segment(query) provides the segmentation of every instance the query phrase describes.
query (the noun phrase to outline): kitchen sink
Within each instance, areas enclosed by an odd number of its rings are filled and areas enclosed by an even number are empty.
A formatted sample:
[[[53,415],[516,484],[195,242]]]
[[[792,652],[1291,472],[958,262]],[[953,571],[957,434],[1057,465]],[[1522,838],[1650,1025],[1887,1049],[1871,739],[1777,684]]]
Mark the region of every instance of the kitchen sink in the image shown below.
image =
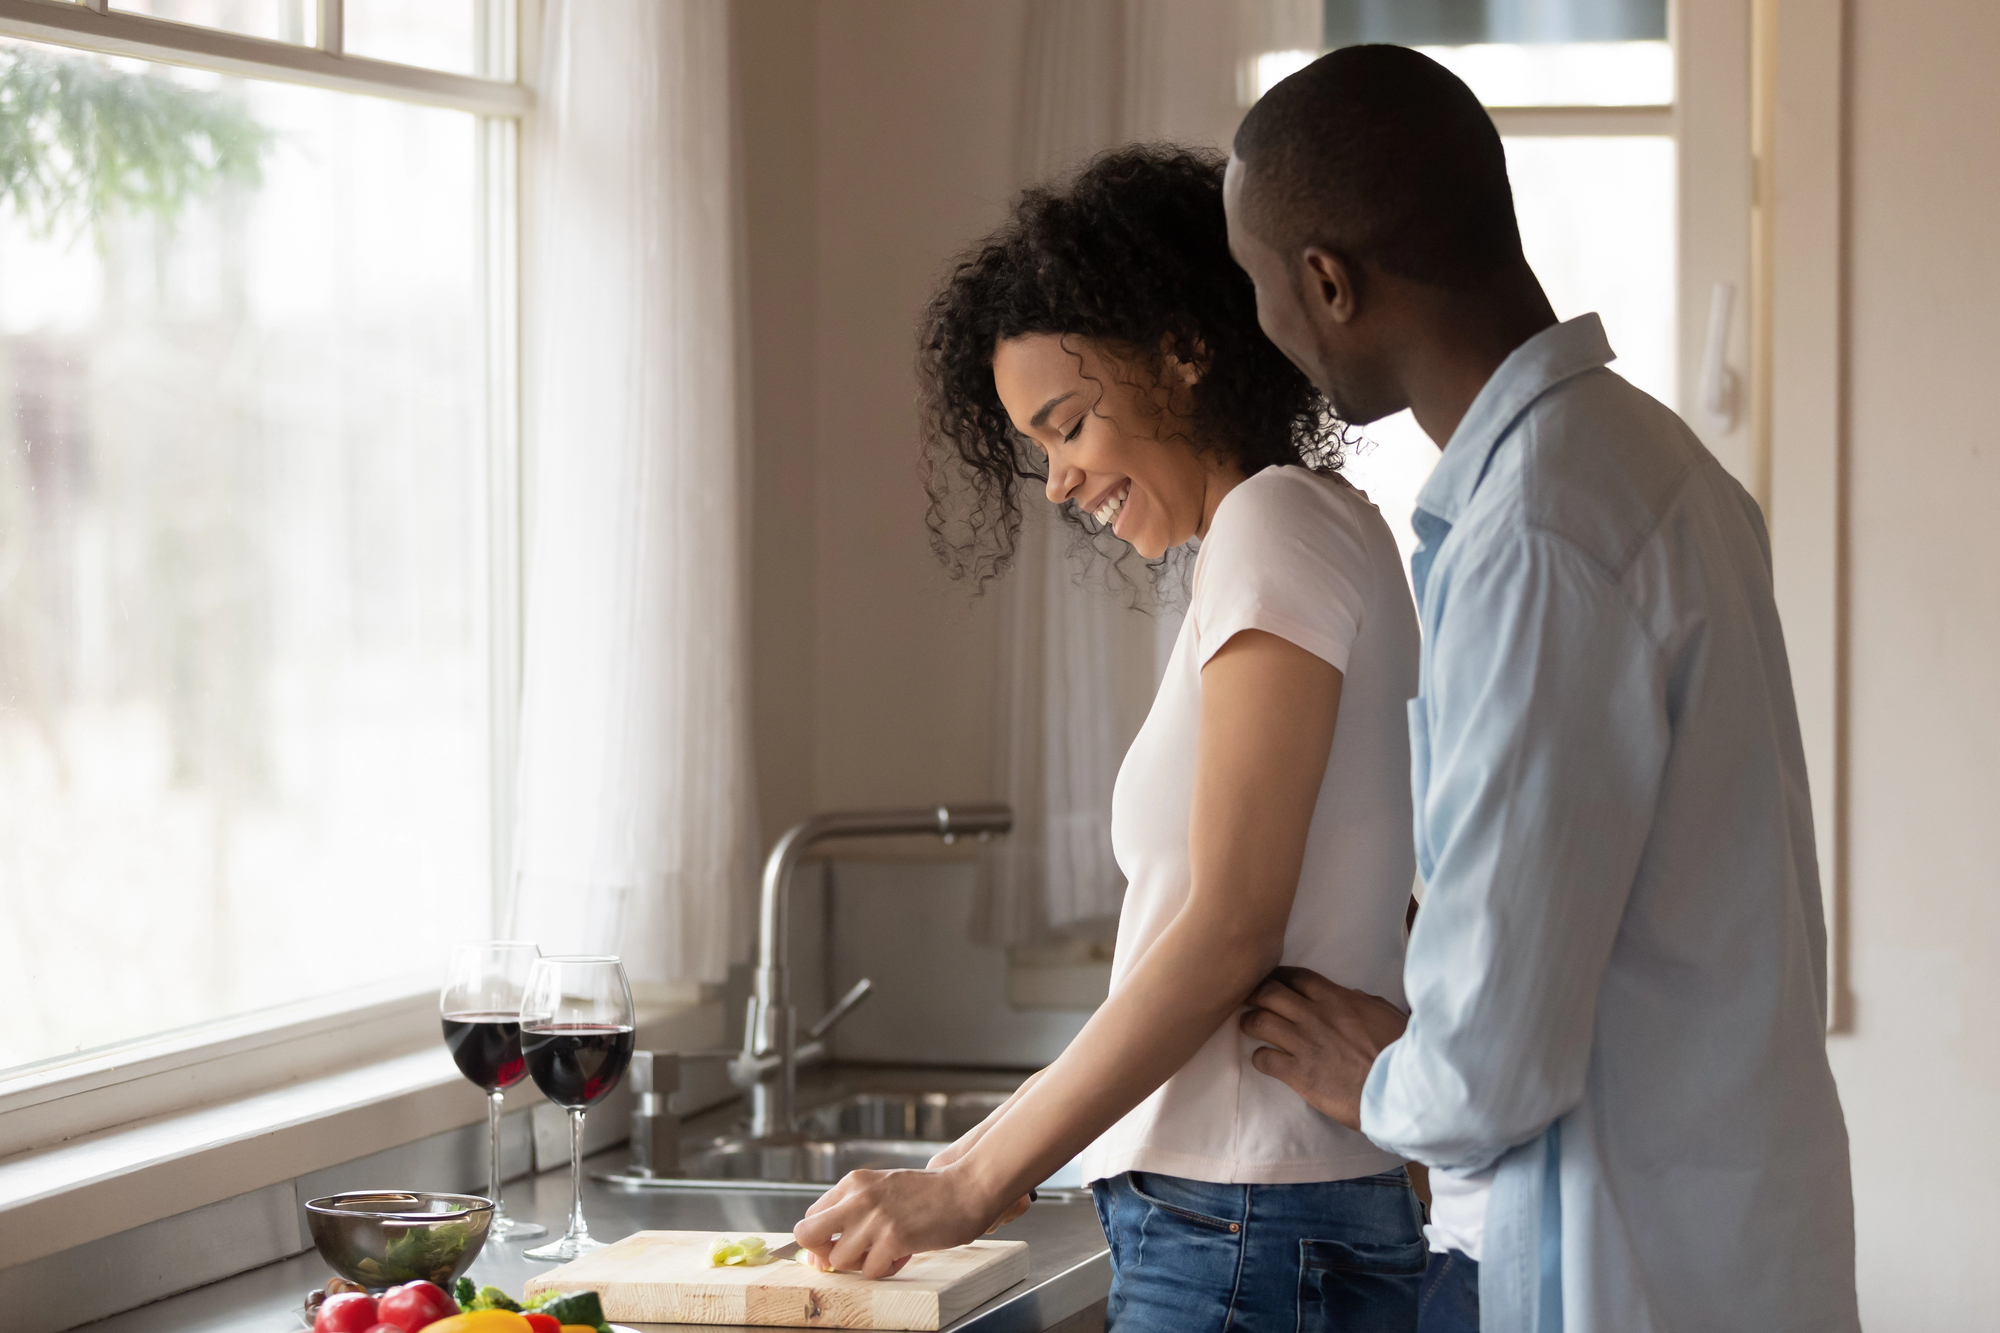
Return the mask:
[[[938,1152],[986,1118],[1006,1100],[1007,1092],[981,1090],[945,1092],[867,1092],[851,1094],[802,1113],[797,1134],[760,1140],[735,1135],[682,1143],[677,1180],[693,1183],[748,1181],[782,1184],[831,1185],[852,1170],[922,1168]],[[1073,1161],[1041,1185],[1042,1190],[1075,1190],[1082,1186],[1078,1167]],[[619,1177],[610,1177],[634,1184],[651,1183]]]
[[[832,1140],[808,1137],[791,1143],[728,1138],[683,1151],[681,1166],[684,1176],[695,1179],[806,1182],[831,1185],[852,1170],[863,1169],[923,1168],[944,1143],[913,1140],[846,1139]]]
[[[799,1119],[799,1134],[783,1139],[720,1138],[700,1145],[682,1145],[681,1170],[688,1178],[833,1183],[854,1169],[922,1168],[939,1151],[986,1118],[1009,1094],[995,1091],[873,1092],[854,1094],[807,1111]]]
[[[801,1131],[813,1137],[919,1141],[943,1147],[975,1127],[1002,1104],[1009,1094],[996,1091],[962,1091],[958,1092],[867,1092],[854,1094],[807,1112],[800,1117]]]

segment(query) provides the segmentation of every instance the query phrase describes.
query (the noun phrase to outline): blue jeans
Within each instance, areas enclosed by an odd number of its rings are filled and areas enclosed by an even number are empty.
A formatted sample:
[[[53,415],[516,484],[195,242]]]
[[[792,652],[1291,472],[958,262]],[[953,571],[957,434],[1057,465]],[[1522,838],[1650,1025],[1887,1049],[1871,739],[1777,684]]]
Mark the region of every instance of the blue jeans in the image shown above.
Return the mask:
[[[1401,1170],[1346,1181],[1285,1185],[1225,1185],[1133,1171],[1093,1185],[1099,1216],[1110,1247],[1114,1272],[1107,1313],[1106,1333],[1190,1333],[1241,1329],[1246,1333],[1413,1333],[1426,1255],[1419,1206],[1405,1172]]]
[[[1418,1333],[1479,1333],[1478,1263],[1458,1250],[1429,1254],[1420,1299]]]

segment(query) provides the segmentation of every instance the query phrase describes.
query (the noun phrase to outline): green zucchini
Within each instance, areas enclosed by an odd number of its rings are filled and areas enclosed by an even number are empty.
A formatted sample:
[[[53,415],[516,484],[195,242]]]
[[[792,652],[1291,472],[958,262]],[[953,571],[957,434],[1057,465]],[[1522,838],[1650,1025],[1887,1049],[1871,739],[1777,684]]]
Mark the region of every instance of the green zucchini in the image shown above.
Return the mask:
[[[560,1325],[588,1325],[603,1333],[609,1333],[609,1327],[605,1320],[598,1293],[591,1291],[564,1294],[555,1300],[541,1306],[538,1312],[555,1317]]]

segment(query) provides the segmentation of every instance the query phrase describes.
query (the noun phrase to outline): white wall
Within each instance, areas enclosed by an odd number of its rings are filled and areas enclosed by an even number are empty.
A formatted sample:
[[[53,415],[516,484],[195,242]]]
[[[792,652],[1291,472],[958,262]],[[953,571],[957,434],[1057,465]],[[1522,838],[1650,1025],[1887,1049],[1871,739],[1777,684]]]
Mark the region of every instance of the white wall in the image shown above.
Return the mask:
[[[989,795],[995,621],[990,599],[976,602],[942,575],[928,552],[917,466],[913,376],[915,318],[954,254],[997,223],[1013,190],[1023,8],[1014,0],[985,3],[842,0],[814,7],[818,16],[816,374],[816,640],[814,792],[821,805],[872,805],[974,799]]]
[[[758,756],[765,839],[812,809],[988,798],[991,791],[993,605],[944,578],[926,548],[912,375],[915,318],[952,256],[998,223],[1013,189],[1024,9],[1019,0],[832,0],[807,6],[788,0],[737,0],[745,118],[757,484],[755,649]]]
[[[734,6],[743,164],[753,457],[751,630],[754,739],[763,843],[813,809],[814,710],[811,691],[816,624],[815,531],[816,235],[812,197],[817,168],[814,102],[817,85],[815,26],[810,8],[784,0],[738,0]]]
[[[1993,1202],[2000,1190],[2000,987],[2000,562],[2000,441],[1993,392],[2000,353],[2000,256],[1993,239],[2000,208],[2000,91],[1990,61],[2000,42],[2000,8],[1985,0],[1855,0],[1851,12],[1850,412],[1849,905],[1855,1032],[1831,1040],[1853,1142],[1863,1316],[1871,1332],[2000,1329],[1993,1296]]]

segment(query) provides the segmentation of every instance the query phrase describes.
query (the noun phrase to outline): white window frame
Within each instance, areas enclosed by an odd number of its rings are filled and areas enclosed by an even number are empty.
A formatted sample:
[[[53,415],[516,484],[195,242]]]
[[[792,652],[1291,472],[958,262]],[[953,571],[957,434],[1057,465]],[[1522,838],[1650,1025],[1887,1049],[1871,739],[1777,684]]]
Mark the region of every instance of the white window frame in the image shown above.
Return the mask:
[[[1503,136],[1644,134],[1673,136],[1677,160],[1677,388],[1681,415],[1763,508],[1771,535],[1775,592],[1785,633],[1811,789],[1828,953],[1829,1031],[1852,1030],[1846,897],[1846,748],[1845,717],[1847,426],[1843,344],[1848,316],[1845,283],[1845,19],[1839,0],[1669,0],[1669,26],[1675,61],[1675,103],[1667,107],[1488,107]],[[1740,386],[1733,421],[1723,422],[1704,410],[1700,385],[1713,288],[1725,281],[1738,293],[1723,361]]]
[[[521,565],[520,291],[521,137],[536,100],[521,76],[523,39],[538,26],[538,0],[498,3],[477,64],[495,77],[471,76],[346,55],[342,0],[317,0],[318,45],[291,44],[116,11],[104,0],[0,0],[0,35],[111,55],[465,111],[479,117],[477,189],[481,192],[480,237],[489,423],[484,509],[488,580],[483,609],[489,655],[492,898],[496,911],[511,877],[512,797],[520,675]],[[411,1052],[437,1042],[435,985],[411,978],[154,1035],[0,1075],[0,1161],[92,1134]]]
[[[1846,169],[1848,32],[1845,6],[1837,0],[1750,0],[1753,152],[1757,166],[1752,239],[1752,402],[1773,551],[1774,584],[1785,636],[1811,789],[1828,950],[1828,1030],[1852,1033],[1854,1000],[1850,987],[1846,826],[1847,758],[1846,713],[1848,437],[1846,230],[1849,205]]]
[[[511,70],[518,20],[502,25],[509,30],[496,52],[483,53],[492,68],[507,70],[506,78],[471,76],[344,54],[344,25],[342,0],[317,0],[319,43],[315,46],[276,41],[118,11],[105,0],[0,0],[0,34],[111,55],[125,56],[266,80],[275,80],[449,108],[515,122],[534,108],[533,94]]]

